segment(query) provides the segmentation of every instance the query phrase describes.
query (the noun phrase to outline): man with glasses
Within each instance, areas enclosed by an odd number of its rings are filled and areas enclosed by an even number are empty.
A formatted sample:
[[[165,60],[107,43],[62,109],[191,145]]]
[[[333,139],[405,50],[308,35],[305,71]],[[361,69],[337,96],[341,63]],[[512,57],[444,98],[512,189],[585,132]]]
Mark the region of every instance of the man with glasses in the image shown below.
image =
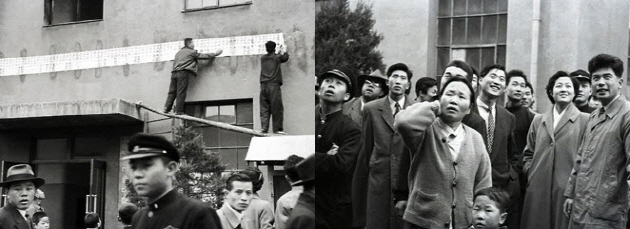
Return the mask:
[[[404,63],[398,63],[388,67],[387,74],[388,78],[387,85],[389,89],[388,96],[373,101],[365,105],[363,112],[363,121],[362,126],[363,136],[362,140],[363,146],[358,158],[353,181],[353,202],[355,226],[370,228],[402,228],[403,222],[401,216],[397,215],[391,194],[392,188],[396,183],[400,156],[405,149],[401,137],[394,129],[394,117],[402,110],[414,103],[413,99],[408,98],[405,92],[411,87],[411,79],[413,75],[410,69]]]
[[[342,109],[344,114],[348,116],[360,126],[362,123],[362,112],[365,104],[369,102],[382,97],[388,94],[387,78],[381,70],[377,70],[368,75],[360,75],[357,79],[358,85],[361,89],[361,96],[353,99],[345,103],[344,104]]]

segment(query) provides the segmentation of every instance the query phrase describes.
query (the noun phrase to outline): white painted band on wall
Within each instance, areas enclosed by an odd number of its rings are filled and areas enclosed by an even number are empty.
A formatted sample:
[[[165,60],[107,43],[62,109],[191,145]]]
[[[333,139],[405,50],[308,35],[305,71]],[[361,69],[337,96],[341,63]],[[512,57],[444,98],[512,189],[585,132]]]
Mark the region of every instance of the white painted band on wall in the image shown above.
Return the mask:
[[[0,76],[47,73],[52,72],[68,71],[86,69],[119,66],[130,64],[138,64],[167,61],[171,61],[177,52],[183,45],[183,41],[177,41],[163,43],[106,49],[78,52],[39,56],[12,58],[4,58],[0,59]],[[200,53],[207,53],[212,52],[218,49],[223,49],[223,53],[218,57],[233,56],[258,55],[266,54],[265,43],[271,41],[284,45],[283,33],[276,33],[274,34],[266,34],[218,38],[194,39],[195,47]]]

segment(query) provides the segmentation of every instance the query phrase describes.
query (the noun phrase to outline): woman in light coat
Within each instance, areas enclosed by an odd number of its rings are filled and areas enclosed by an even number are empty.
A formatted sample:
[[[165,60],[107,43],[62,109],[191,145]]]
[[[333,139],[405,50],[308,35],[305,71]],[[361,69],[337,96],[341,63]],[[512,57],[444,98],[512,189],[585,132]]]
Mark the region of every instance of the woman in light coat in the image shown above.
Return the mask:
[[[527,176],[527,184],[521,220],[521,229],[535,228],[540,229],[567,228],[569,220],[563,213],[563,204],[566,198],[563,194],[577,154],[579,146],[588,123],[589,115],[581,112],[574,106],[573,100],[578,92],[579,83],[565,72],[559,71],[550,78],[546,88],[548,97],[554,105],[550,111],[535,116],[529,130],[526,147],[524,151],[524,172]]]

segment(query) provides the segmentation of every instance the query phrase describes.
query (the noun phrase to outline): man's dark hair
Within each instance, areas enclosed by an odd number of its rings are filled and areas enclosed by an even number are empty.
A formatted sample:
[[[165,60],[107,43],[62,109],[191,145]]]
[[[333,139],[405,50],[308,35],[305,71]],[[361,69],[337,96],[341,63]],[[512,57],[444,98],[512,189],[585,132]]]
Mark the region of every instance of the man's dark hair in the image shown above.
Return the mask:
[[[266,50],[268,53],[272,53],[275,52],[276,44],[276,43],[272,41],[268,41],[267,43],[266,41],[265,48],[266,46]]]
[[[471,67],[466,62],[459,60],[454,60],[447,64],[447,65],[444,71],[449,67],[456,67],[461,69],[466,72],[467,75],[466,78],[469,82],[470,83],[472,82],[473,72]],[[480,77],[478,74],[478,78]]]
[[[226,181],[226,187],[228,191],[232,190],[233,186],[233,184],[231,184],[235,181],[246,182],[252,182],[251,178],[248,176],[242,173],[235,173],[231,175],[230,175],[228,179]]]
[[[474,67],[474,66],[470,66],[472,71],[473,75],[477,75],[478,78],[479,76],[478,70]]]
[[[419,96],[422,94],[420,93],[426,94],[429,88],[434,87],[432,86],[437,86],[438,81],[431,77],[423,77],[419,79],[418,80],[415,85],[415,91],[417,96]]]
[[[474,201],[476,201],[477,197],[480,196],[485,196],[496,203],[497,206],[496,206],[499,210],[501,214],[507,212],[509,206],[510,198],[508,194],[503,190],[495,187],[491,187],[483,189],[482,189],[476,192],[474,196]]]
[[[118,211],[118,216],[119,216],[122,223],[126,225],[131,225],[132,220],[133,216],[136,212],[138,210],[137,206],[131,203],[124,203]]]
[[[617,57],[607,54],[599,54],[591,59],[588,63],[588,70],[591,74],[600,69],[605,68],[611,68],[617,77],[622,77],[623,71],[624,70],[623,61]]]
[[[388,78],[389,80],[389,78],[393,72],[397,70],[401,70],[407,73],[407,79],[409,83],[410,86],[411,84],[411,78],[413,77],[413,73],[408,67],[408,66],[403,63],[397,63],[392,65],[388,68],[386,73]],[[409,88],[405,90],[405,93],[407,96],[410,92],[410,88]]]
[[[456,82],[460,82],[465,83],[468,88],[470,91],[470,108],[472,108],[474,107],[476,98],[475,97],[474,91],[471,84],[467,79],[456,77],[452,78],[450,78],[445,84],[442,90],[440,90],[439,94],[439,98],[441,98],[444,93],[447,86],[451,83]]]
[[[187,48],[188,46],[193,39],[191,38],[185,38],[184,40],[184,44]]]
[[[44,212],[35,212],[32,216],[32,221],[34,224],[38,224],[41,220],[42,218],[47,217],[48,217],[46,213]]]
[[[532,97],[534,93],[534,91],[533,86],[530,82],[526,82],[526,87],[528,87],[531,91]]]
[[[95,228],[99,225],[98,224],[100,221],[99,215],[97,213],[91,212],[93,213],[87,213],[85,217],[84,218],[85,226],[88,228]]]
[[[546,84],[546,89],[548,97],[552,104],[555,104],[555,100],[553,98],[553,89],[556,81],[561,77],[569,77],[572,83],[572,84],[574,91],[574,96],[573,101],[578,96],[576,96],[579,92],[579,83],[575,78],[570,76],[567,72],[563,71],[558,71],[550,78],[547,85]]]
[[[290,155],[285,161],[284,165],[284,169],[287,175],[291,182],[294,182],[300,180],[299,175],[297,171],[296,166],[300,161],[304,160],[304,158],[296,155]]]
[[[240,172],[250,177],[251,180],[253,185],[253,192],[255,193],[259,191],[261,189],[264,182],[264,177],[262,173],[258,168],[249,166],[249,167],[242,171]]]
[[[478,77],[478,79],[484,78],[491,70],[496,69],[501,70],[505,72],[505,67],[501,65],[497,64],[492,64],[494,65],[490,65],[483,68]],[[506,86],[508,82],[506,78],[505,84]]]
[[[506,83],[509,84],[510,80],[514,77],[519,77],[523,78],[526,84],[529,82],[529,81],[526,74],[521,70],[517,69],[513,69],[515,70],[510,70],[510,71],[506,73]]]

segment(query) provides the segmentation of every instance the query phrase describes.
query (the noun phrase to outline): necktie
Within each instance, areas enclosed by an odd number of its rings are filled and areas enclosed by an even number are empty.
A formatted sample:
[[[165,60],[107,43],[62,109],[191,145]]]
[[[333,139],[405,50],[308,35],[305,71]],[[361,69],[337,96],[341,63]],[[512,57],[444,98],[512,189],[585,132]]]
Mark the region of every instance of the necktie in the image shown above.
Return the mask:
[[[239,225],[236,225],[238,226],[234,228],[236,229],[242,229],[242,227],[240,223]]]
[[[398,114],[401,109],[400,105],[397,101],[395,104],[395,109],[394,116],[396,116],[397,112]]]
[[[487,135],[488,144],[487,149],[488,147],[488,153],[490,153],[492,152],[492,148],[494,135],[495,124],[493,115],[492,114],[492,107],[490,106],[487,108],[486,108],[488,112]]]

